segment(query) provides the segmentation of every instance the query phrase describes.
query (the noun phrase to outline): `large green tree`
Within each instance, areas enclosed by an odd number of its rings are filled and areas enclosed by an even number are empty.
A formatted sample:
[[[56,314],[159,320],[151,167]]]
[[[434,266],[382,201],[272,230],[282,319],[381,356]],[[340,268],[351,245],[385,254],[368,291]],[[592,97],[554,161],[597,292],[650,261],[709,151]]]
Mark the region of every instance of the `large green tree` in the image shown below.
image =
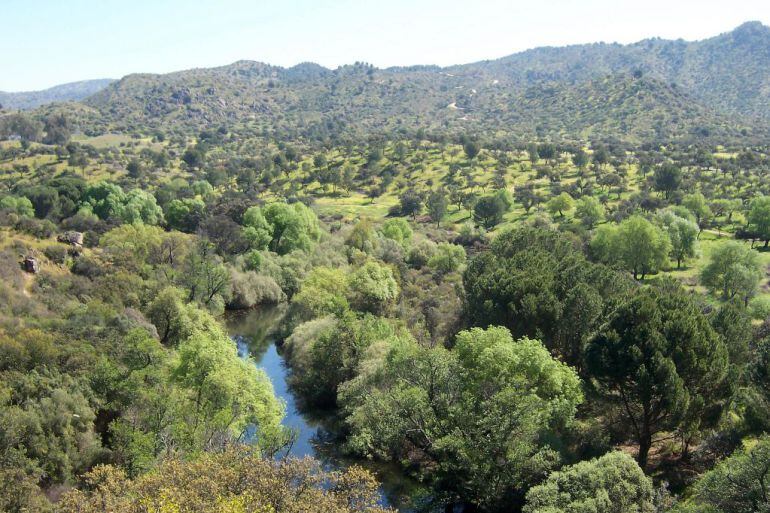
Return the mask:
[[[648,453],[660,431],[677,431],[686,444],[698,428],[716,419],[721,403],[724,382],[728,368],[728,355],[723,341],[691,298],[684,292],[672,284],[666,289],[642,289],[617,310],[601,332],[588,344],[586,357],[590,374],[607,401],[616,404],[628,423],[632,435],[638,446],[638,461],[643,468],[647,465]]]
[[[667,233],[653,224],[642,216],[634,215],[623,221],[617,226],[605,225],[599,228],[591,243],[591,251],[601,261],[617,264],[632,272],[634,279],[644,279],[647,274],[658,271],[666,264],[668,256],[671,250],[671,243]]]
[[[343,399],[352,431],[349,446],[362,454],[372,454],[399,460],[411,452],[431,481],[437,494],[448,502],[466,501],[490,511],[507,511],[521,501],[523,493],[541,473],[553,467],[558,458],[557,453],[542,441],[545,434],[571,420],[582,397],[580,381],[572,369],[552,357],[539,341],[524,338],[515,342],[506,328],[495,327],[485,330],[477,328],[459,333],[452,351],[442,347],[426,348],[412,344],[396,346],[385,360],[383,369],[368,380],[357,380],[344,388]]]
[[[320,237],[320,229],[316,215],[310,208],[301,203],[288,204],[283,202],[274,202],[261,207],[251,207],[244,213],[243,222],[245,227],[244,235],[254,249],[268,249],[279,254],[285,254],[295,250],[309,250]]]
[[[493,241],[490,249],[475,256],[469,263],[463,276],[466,299],[465,309],[468,320],[478,326],[505,325],[517,336],[539,337],[552,350],[562,355],[570,365],[581,367],[584,344],[622,299],[632,286],[631,280],[603,265],[588,262],[576,242],[557,232],[527,226],[499,234]]]

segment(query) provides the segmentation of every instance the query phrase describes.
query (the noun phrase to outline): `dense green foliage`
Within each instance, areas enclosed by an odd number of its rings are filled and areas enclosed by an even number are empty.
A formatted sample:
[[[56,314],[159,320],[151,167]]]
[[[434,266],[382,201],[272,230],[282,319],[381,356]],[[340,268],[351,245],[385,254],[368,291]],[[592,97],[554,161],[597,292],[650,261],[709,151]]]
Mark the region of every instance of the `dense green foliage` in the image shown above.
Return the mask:
[[[770,229],[770,156],[762,126],[768,96],[747,73],[766,74],[767,28],[750,23],[731,33],[696,43],[662,41],[535,50],[500,60],[443,69],[426,67],[380,70],[363,63],[331,71],[308,63],[289,69],[243,62],[217,69],[125,77],[83,103],[0,116],[0,510],[43,511],[378,511],[375,481],[360,469],[328,473],[312,461],[275,460],[292,445],[294,433],[281,424],[284,407],[266,377],[222,328],[225,312],[280,304],[269,335],[287,366],[289,386],[304,414],[319,416],[319,446],[334,445],[334,456],[376,465],[416,478],[409,497],[417,511],[566,512],[762,511],[770,393],[770,302],[767,284]]]
[[[527,494],[527,505],[522,510],[526,513],[561,513],[585,511],[600,513],[649,513],[654,511],[652,482],[630,456],[619,452],[613,452],[593,460],[581,462],[551,474],[544,483],[531,489]]]

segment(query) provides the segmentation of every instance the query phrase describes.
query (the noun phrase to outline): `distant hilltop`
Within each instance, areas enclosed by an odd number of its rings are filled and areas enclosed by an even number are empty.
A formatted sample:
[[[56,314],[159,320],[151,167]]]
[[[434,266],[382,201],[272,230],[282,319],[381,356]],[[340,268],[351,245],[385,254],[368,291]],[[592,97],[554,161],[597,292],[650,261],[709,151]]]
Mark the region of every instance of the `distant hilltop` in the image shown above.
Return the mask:
[[[115,80],[111,79],[96,79],[75,82],[58,85],[44,90],[24,92],[4,92],[0,91],[0,103],[5,109],[14,110],[19,109],[23,110],[32,109],[50,103],[72,101],[78,101],[90,96],[106,87]]]

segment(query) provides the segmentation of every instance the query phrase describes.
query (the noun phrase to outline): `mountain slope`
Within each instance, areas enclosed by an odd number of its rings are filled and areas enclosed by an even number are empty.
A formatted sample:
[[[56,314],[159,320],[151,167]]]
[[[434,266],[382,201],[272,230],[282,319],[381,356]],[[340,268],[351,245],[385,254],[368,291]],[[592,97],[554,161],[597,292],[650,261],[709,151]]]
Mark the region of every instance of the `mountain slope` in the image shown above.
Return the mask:
[[[449,68],[447,72],[489,80],[497,80],[510,87],[522,88],[541,81],[572,83],[621,72],[640,73],[662,81],[675,83],[700,100],[723,113],[751,117],[770,121],[770,29],[759,22],[748,22],[727,33],[701,41],[689,42],[678,40],[648,39],[629,45],[599,43],[561,47],[537,48],[492,61],[487,61]]]
[[[39,91],[21,92],[4,92],[0,91],[0,103],[4,108],[12,110],[19,109],[23,110],[35,108],[39,106],[54,102],[77,101],[81,100],[103,89],[114,81],[111,79],[96,79],[69,83],[55,86],[51,88]]]
[[[755,136],[766,138],[770,121],[770,28],[755,22],[742,25],[732,32],[698,42],[670,41],[652,39],[629,45],[599,43],[558,48],[539,48],[496,60],[442,68],[431,66],[377,69],[363,63],[331,70],[307,62],[288,69],[245,60],[217,68],[188,70],[164,75],[130,74],[85,100],[86,105],[97,110],[105,128],[131,130],[175,126],[196,129],[214,124],[250,123],[264,130],[320,137],[347,132],[359,133],[404,128],[444,129],[502,135],[532,135],[571,138],[611,137],[634,141]]]

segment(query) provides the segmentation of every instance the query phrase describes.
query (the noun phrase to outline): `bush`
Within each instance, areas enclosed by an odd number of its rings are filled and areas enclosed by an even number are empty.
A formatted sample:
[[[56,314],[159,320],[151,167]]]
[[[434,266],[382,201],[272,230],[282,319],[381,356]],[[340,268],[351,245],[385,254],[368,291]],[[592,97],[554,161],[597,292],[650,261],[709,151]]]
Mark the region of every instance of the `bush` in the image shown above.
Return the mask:
[[[68,252],[66,247],[57,244],[46,246],[43,250],[43,254],[52,262],[56,264],[61,265],[65,264],[68,256]]]
[[[465,264],[466,258],[465,250],[462,246],[446,243],[440,243],[435,254],[428,260],[428,266],[439,274],[445,274],[456,271]]]
[[[421,241],[413,246],[410,250],[407,257],[407,261],[410,266],[417,269],[424,267],[435,253],[437,249],[437,245],[432,241],[427,239]]]
[[[625,453],[613,452],[596,459],[565,467],[560,471],[552,473],[544,483],[529,490],[527,494],[527,504],[524,508],[524,513],[562,513],[582,511],[600,513],[650,513],[654,512],[652,482],[633,459]]]
[[[73,265],[71,270],[74,274],[87,277],[92,279],[102,275],[105,272],[100,263],[91,258],[85,257],[81,257],[76,260]]]
[[[14,227],[19,231],[27,233],[39,239],[43,239],[52,237],[56,231],[56,225],[47,219],[41,220],[29,217],[21,217]]]
[[[277,283],[271,277],[259,275],[252,271],[242,272],[233,270],[231,274],[231,297],[227,305],[227,309],[244,309],[251,308],[260,304],[264,304],[268,303],[273,304],[278,303],[285,299],[285,296]]]
[[[770,317],[770,297],[763,296],[759,296],[752,299],[749,305],[750,312],[753,319],[758,320],[764,321]]]

